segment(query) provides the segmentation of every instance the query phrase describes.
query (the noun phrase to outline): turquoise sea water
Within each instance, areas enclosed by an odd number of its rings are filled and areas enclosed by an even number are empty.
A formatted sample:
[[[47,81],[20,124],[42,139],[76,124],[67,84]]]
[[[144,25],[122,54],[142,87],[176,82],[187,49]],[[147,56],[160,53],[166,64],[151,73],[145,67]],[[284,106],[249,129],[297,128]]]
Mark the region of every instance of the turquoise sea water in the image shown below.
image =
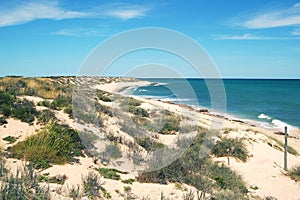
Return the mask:
[[[300,80],[281,80],[252,79],[225,79],[223,81],[226,93],[226,100],[227,114],[241,119],[248,120],[246,119],[254,120],[262,126],[278,129],[282,129],[286,126],[291,129],[295,127],[300,128]],[[152,82],[156,82],[158,84],[136,88],[133,93],[135,95],[190,105],[201,106],[211,109],[211,101],[209,92],[207,88],[206,83],[203,79],[146,79]],[[209,79],[210,84],[214,84],[215,80]],[[191,93],[191,89],[194,91]],[[195,96],[191,94],[196,94]]]

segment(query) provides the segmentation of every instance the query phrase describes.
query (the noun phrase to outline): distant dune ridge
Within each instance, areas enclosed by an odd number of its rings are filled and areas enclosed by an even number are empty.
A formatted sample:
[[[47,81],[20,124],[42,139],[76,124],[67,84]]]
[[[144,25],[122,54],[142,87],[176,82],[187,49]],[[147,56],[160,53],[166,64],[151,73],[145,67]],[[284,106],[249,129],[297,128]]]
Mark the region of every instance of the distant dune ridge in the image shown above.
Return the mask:
[[[239,121],[216,115],[207,111],[203,112],[190,106],[128,95],[122,91],[140,86],[145,86],[153,83],[133,78],[101,77],[48,77],[38,78],[16,77],[5,77],[0,79],[0,144],[2,148],[0,167],[0,195],[2,199],[15,199],[17,194],[27,199],[33,196],[43,199],[182,199],[186,200],[201,199],[300,199],[300,155],[300,139],[288,137],[288,171],[283,170],[284,137],[269,130]],[[222,123],[222,128],[217,131],[210,129],[212,123]],[[8,173],[16,174],[18,170],[23,176],[9,178]],[[268,118],[261,113],[260,118]]]

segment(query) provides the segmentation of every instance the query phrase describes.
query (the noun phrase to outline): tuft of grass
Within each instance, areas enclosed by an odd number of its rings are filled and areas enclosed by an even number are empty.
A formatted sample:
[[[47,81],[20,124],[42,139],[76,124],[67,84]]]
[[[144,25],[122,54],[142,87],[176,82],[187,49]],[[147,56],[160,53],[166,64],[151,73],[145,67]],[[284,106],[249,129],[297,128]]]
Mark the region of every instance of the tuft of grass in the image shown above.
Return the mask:
[[[40,175],[38,179],[40,183],[41,182],[54,183],[63,185],[65,182],[67,178],[67,176],[65,175],[59,175],[51,177],[48,176],[48,174],[43,174],[41,175]]]
[[[234,131],[238,131],[237,130],[236,128],[227,128],[223,129],[224,133],[227,134]]]
[[[3,139],[3,140],[9,142],[9,144],[12,144],[16,142],[17,140],[17,138],[13,136],[8,136],[4,138]]]
[[[115,169],[105,168],[97,168],[99,169],[95,169],[105,178],[115,180],[120,180],[120,176],[121,175],[117,174],[121,172]]]
[[[83,149],[80,139],[77,132],[69,127],[55,124],[49,123],[37,134],[29,137],[25,140],[11,147],[10,152],[10,156],[14,158],[20,159],[24,159],[31,162],[35,168],[39,169],[42,168],[47,168],[51,166],[51,164],[63,164],[67,162],[74,156],[80,156]]]
[[[125,179],[127,180],[122,180],[123,183],[128,184],[134,184],[132,183],[136,180],[134,179]]]
[[[32,166],[26,166],[26,165],[22,168],[17,170],[16,173],[11,173],[10,170],[5,168],[5,163],[1,157],[0,169],[1,167],[1,176],[0,199],[39,199],[50,200],[50,193],[48,185],[43,186],[38,183],[38,174],[33,170]]]
[[[276,146],[273,148],[279,149],[277,150],[283,151],[284,147],[284,143],[273,137],[269,136],[267,136],[268,138],[276,142],[277,146],[276,148]],[[294,148],[288,145],[287,149],[288,153],[289,153],[293,155],[298,156],[299,154]]]

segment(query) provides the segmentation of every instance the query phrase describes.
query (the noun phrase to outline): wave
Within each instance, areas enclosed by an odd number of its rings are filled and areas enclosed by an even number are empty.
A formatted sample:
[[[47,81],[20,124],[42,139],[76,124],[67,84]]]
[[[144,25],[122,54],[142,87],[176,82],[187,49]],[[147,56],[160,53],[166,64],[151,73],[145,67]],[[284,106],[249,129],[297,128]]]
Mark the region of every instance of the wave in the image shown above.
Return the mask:
[[[289,133],[291,131],[297,130],[297,128],[282,121],[277,119],[273,119],[271,123],[277,128],[283,131],[285,128],[286,126]]]
[[[147,92],[149,90],[143,89],[139,89],[138,92]]]
[[[158,86],[169,85],[169,83],[165,83],[161,82],[161,83],[156,82],[158,83],[153,83],[152,86]]]
[[[264,113],[260,113],[262,114],[258,115],[258,118],[261,119],[266,119],[268,120],[273,119],[269,116],[264,114]]]

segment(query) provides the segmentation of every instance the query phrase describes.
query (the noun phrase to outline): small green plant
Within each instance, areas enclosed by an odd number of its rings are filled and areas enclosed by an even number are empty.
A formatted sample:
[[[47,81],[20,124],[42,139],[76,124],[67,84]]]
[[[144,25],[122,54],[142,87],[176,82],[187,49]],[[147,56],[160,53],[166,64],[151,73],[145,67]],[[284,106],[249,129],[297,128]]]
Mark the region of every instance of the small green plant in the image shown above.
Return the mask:
[[[258,190],[260,188],[258,187],[259,186],[253,185],[249,187],[254,190]]]
[[[0,117],[0,126],[8,123],[5,117]]]
[[[300,181],[300,166],[298,166],[293,168],[288,172],[288,174],[289,176],[296,181]]]
[[[100,183],[99,178],[100,178],[97,174],[90,172],[86,175],[86,176],[82,178],[84,190],[84,195],[86,195],[90,198],[94,200],[95,199],[101,198],[100,190],[102,189],[103,191],[102,183]]]
[[[54,112],[51,111],[47,109],[45,110],[44,110],[39,113],[38,122],[43,125],[47,124],[48,123],[52,120],[53,121],[57,120],[56,119]]]
[[[9,142],[9,144],[12,144],[16,142],[17,140],[17,138],[13,136],[8,136],[4,138],[3,139],[3,140]]]
[[[67,176],[65,175],[56,175],[58,176],[49,177],[48,174],[42,174],[41,176],[40,174],[39,181],[40,182],[54,183],[63,185],[65,182],[67,178]]]
[[[131,187],[129,186],[124,186],[124,191],[127,193],[131,191]]]
[[[125,179],[127,180],[122,180],[123,183],[128,184],[134,184],[132,183],[136,180],[134,179]]]
[[[120,180],[120,176],[121,175],[117,174],[121,172],[115,169],[105,168],[99,168],[97,169],[96,169],[104,178],[116,180]]]

